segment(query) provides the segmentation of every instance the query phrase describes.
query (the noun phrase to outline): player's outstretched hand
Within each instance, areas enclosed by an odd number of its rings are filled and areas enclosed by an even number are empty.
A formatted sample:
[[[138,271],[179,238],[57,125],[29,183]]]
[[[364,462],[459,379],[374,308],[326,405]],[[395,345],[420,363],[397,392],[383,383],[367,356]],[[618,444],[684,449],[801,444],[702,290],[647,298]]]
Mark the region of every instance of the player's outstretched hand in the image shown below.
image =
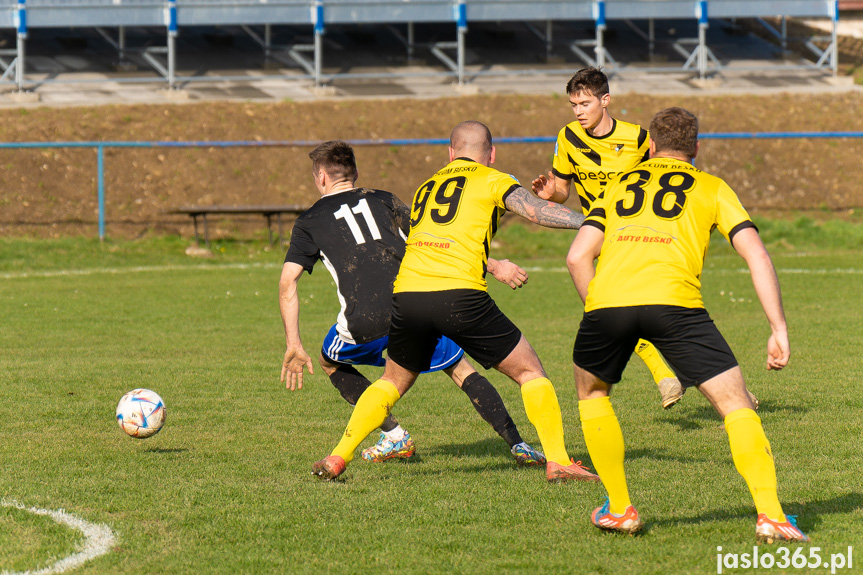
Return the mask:
[[[514,290],[523,286],[528,280],[528,275],[527,271],[507,259],[495,261],[495,265],[489,265],[488,271],[500,282],[510,286]]]
[[[780,370],[786,366],[790,357],[790,349],[787,332],[778,332],[771,335],[768,341],[767,350],[767,370]]]
[[[540,175],[531,182],[532,190],[538,197],[549,201],[553,196],[555,191],[555,184],[553,175],[550,170],[547,175]]]
[[[287,348],[284,356],[280,379],[285,385],[286,389],[293,391],[296,389],[302,389],[303,385],[303,367],[307,368],[310,374],[314,374],[312,361],[310,357],[301,346],[296,348]]]

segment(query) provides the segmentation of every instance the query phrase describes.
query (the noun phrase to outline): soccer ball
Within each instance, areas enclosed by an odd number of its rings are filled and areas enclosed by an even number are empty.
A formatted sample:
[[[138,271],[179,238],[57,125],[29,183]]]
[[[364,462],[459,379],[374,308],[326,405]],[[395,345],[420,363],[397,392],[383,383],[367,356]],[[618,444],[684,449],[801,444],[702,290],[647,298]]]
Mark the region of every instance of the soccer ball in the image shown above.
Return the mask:
[[[151,390],[139,388],[126,393],[120,400],[116,412],[116,417],[120,428],[127,434],[132,437],[141,439],[149,437],[159,432],[165,422],[166,410],[163,400],[158,394]]]

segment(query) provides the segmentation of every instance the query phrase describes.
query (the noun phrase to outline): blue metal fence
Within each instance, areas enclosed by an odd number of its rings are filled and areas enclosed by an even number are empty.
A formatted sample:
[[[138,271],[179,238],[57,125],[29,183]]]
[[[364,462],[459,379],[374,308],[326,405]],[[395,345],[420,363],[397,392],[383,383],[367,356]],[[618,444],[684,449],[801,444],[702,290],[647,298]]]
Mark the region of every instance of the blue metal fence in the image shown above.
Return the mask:
[[[254,141],[238,140],[240,141],[92,141],[70,142],[10,142],[0,143],[0,149],[92,148],[97,151],[98,228],[100,241],[105,239],[104,149],[109,148],[236,148],[291,147],[312,147],[320,144],[321,140],[288,140]],[[814,139],[863,138],[863,131],[832,131],[828,132],[723,132],[698,134],[700,140],[761,139]],[[409,139],[365,139],[347,140],[352,146],[375,146],[449,145],[449,138]],[[535,137],[503,137],[494,139],[495,144],[516,144],[555,143],[556,136],[537,136]]]

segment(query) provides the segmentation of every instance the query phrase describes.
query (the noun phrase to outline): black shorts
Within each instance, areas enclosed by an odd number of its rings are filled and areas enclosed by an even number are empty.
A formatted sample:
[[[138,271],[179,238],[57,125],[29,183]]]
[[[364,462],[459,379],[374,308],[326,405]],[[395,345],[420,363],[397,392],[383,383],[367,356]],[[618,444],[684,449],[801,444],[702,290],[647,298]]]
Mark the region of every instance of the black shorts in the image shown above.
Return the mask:
[[[658,349],[685,387],[698,385],[738,365],[736,358],[705,309],[663,305],[638,306],[596,309],[584,314],[573,348],[573,360],[576,365],[609,384],[618,383],[639,338],[648,340]]]
[[[411,371],[420,372],[428,370],[437,339],[442,335],[449,338],[486,369],[496,366],[514,350],[521,338],[521,332],[498,308],[486,291],[467,289],[429,292],[402,292],[394,294],[388,348],[388,356],[401,366]]]

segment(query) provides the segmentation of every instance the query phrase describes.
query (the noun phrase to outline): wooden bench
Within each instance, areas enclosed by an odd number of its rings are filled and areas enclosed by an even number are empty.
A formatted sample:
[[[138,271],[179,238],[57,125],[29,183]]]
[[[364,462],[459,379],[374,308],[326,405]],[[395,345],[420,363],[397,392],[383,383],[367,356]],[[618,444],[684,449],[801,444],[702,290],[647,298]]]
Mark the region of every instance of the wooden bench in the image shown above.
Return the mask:
[[[274,215],[277,223],[278,238],[281,246],[282,238],[282,214],[289,214],[298,215],[306,211],[310,206],[292,205],[282,206],[190,206],[178,208],[167,212],[173,214],[184,214],[189,216],[193,219],[195,232],[195,240],[199,243],[198,218],[202,218],[205,244],[209,249],[207,215],[225,215],[260,214],[266,218],[270,245],[273,246],[273,237],[272,222]]]

